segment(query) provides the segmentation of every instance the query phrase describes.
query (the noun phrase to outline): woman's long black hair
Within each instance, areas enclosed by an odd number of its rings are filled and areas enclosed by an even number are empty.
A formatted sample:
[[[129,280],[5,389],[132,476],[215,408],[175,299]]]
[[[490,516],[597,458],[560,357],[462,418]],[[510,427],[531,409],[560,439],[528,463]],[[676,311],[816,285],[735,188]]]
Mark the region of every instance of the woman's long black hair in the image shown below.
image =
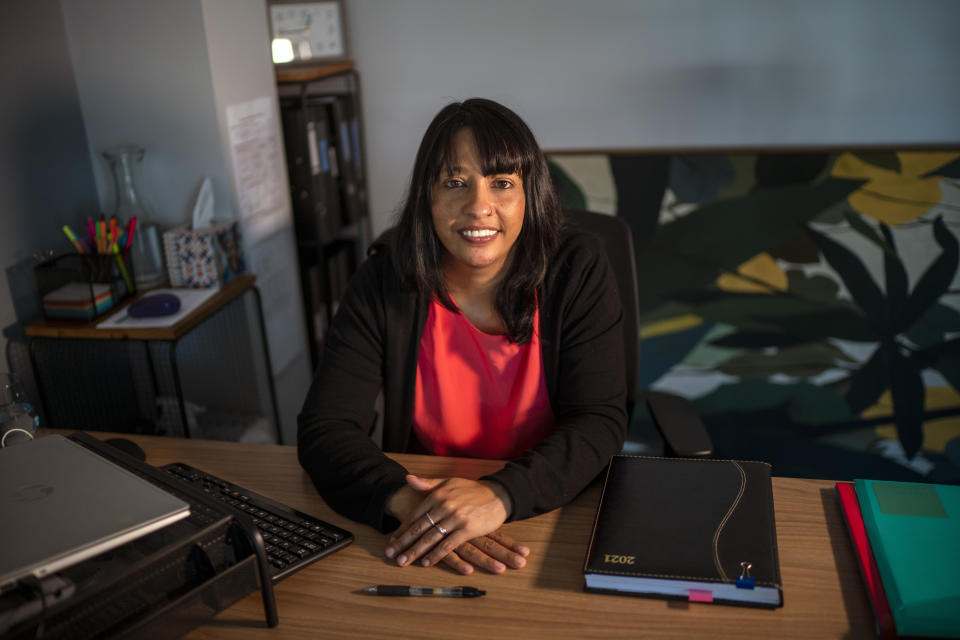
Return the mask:
[[[459,103],[452,103],[441,110],[427,128],[417,154],[406,201],[401,212],[391,253],[398,271],[423,294],[434,295],[448,310],[457,311],[449,293],[442,267],[443,247],[434,229],[431,210],[431,194],[434,185],[449,162],[454,134],[464,127],[471,129],[476,140],[484,175],[518,173],[522,180],[526,201],[522,228],[513,248],[508,270],[498,287],[495,304],[496,310],[505,323],[509,339],[517,343],[527,343],[532,337],[537,290],[544,280],[549,262],[558,245],[562,221],[560,206],[543,154],[529,128],[513,111],[491,100],[474,98]]]

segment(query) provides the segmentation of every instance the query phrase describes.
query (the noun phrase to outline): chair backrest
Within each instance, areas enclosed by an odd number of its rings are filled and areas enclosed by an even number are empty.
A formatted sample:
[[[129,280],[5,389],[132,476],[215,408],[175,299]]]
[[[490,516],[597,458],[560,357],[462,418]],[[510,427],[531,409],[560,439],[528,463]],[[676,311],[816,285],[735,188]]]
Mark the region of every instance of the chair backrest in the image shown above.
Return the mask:
[[[632,232],[629,226],[621,217],[571,209],[566,211],[567,222],[571,225],[593,234],[601,240],[614,273],[617,283],[624,315],[624,344],[625,350],[628,411],[632,411],[637,391],[639,359],[639,335],[638,284]]]

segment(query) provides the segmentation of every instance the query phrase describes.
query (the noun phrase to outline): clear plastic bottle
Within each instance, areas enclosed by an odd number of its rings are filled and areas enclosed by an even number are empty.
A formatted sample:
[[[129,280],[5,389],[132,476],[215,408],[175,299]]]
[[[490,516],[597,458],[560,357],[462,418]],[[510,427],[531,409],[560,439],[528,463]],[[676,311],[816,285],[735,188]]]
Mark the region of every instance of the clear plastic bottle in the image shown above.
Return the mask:
[[[19,375],[15,373],[0,373],[0,445],[9,446],[32,439],[39,429],[39,418],[28,400]]]
[[[135,146],[124,146],[103,151],[102,155],[110,166],[115,188],[115,204],[117,220],[126,227],[133,217],[137,218],[131,245],[131,256],[135,273],[135,280],[138,289],[146,289],[158,286],[163,283],[166,277],[158,229],[137,190],[135,180],[135,163],[141,162],[145,153],[143,149]]]

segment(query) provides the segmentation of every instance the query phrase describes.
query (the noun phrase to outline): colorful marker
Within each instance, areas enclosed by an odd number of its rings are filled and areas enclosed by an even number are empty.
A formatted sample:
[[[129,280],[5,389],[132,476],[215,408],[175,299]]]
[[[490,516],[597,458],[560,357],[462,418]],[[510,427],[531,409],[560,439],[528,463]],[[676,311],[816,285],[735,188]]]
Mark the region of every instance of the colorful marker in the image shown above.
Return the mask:
[[[105,220],[103,215],[101,215],[98,227],[97,229],[98,233],[98,238],[100,239],[99,248],[100,253],[107,253],[107,238],[106,225]]]
[[[75,235],[68,225],[63,225],[62,229],[65,234],[79,253],[85,253],[84,247],[80,243]]]
[[[128,294],[132,294],[134,290],[131,280],[127,271],[123,260],[120,254],[119,248],[116,242],[112,242],[112,252],[113,252],[122,276],[127,287]]]
[[[132,238],[135,231],[136,226],[137,222],[137,216],[132,216],[128,224],[127,236],[125,245],[124,250],[125,252],[129,250],[132,243]]]

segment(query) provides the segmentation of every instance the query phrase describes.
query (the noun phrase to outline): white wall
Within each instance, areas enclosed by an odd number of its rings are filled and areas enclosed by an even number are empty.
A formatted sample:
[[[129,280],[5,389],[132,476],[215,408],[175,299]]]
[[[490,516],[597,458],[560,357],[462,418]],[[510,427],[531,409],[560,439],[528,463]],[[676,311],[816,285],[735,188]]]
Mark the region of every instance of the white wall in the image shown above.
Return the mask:
[[[64,223],[73,226],[98,210],[79,100],[73,76],[61,9],[58,0],[5,0],[0,3],[0,329],[11,327],[17,321],[17,313],[24,314],[29,310],[39,315],[39,305],[33,285],[31,257],[34,251],[69,246],[60,228]],[[0,370],[8,369],[4,359],[5,339],[0,335]],[[22,317],[24,321],[36,318]]]
[[[113,200],[112,178],[99,152],[116,145],[135,144],[147,150],[140,168],[138,187],[153,210],[155,221],[165,227],[186,222],[202,176],[211,176],[218,205],[218,218],[234,217],[229,204],[231,185],[223,157],[201,6],[196,0],[167,0],[163,2],[100,0],[62,0],[75,75],[103,210],[109,210]]]
[[[910,2],[863,0],[493,0],[462,2],[447,0],[348,0],[349,45],[362,76],[371,198],[375,229],[382,231],[402,196],[420,137],[433,115],[448,101],[480,95],[504,102],[527,120],[544,149],[615,149],[721,146],[960,143],[960,3],[953,0],[914,0]]]
[[[257,273],[268,339],[272,346],[273,371],[283,434],[283,444],[293,444],[296,440],[296,420],[311,381],[311,372],[300,286],[291,206],[288,191],[284,189],[281,211],[274,212],[282,221],[278,231],[259,242],[247,242],[246,257],[249,269]],[[231,106],[245,103],[266,96],[276,103],[275,74],[270,56],[269,35],[264,0],[201,0],[215,106],[218,122],[218,136],[223,164],[230,167],[228,197],[232,210],[238,210],[236,177],[232,169],[232,157],[226,110]],[[274,103],[273,136],[278,141],[283,140],[278,109]],[[278,356],[281,341],[296,352],[292,359]],[[285,186],[287,178],[286,166],[277,166],[277,181]],[[283,147],[280,143],[280,161],[282,165]]]

